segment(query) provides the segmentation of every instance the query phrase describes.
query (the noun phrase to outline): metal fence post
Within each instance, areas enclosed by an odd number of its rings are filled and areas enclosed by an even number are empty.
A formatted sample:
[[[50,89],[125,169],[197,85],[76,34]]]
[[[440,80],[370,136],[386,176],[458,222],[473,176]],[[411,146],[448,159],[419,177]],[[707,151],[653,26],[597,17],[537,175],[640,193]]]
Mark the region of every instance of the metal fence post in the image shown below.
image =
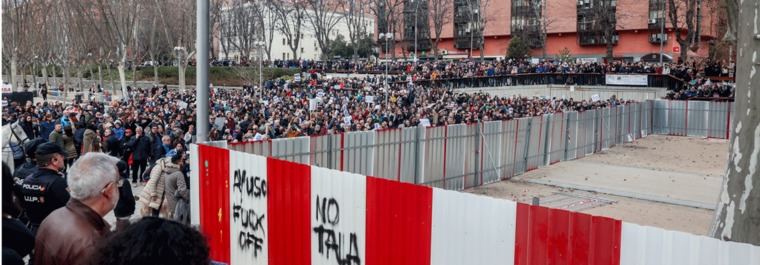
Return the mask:
[[[474,179],[473,183],[477,183],[479,179],[482,186],[482,175],[478,178],[479,173],[482,174],[481,161],[481,155],[483,151],[480,138],[481,126],[483,126],[483,122],[479,120],[476,126],[476,131],[474,135],[475,139],[474,146],[476,152],[474,160],[474,176],[473,174]],[[463,187],[467,188],[465,182]]]
[[[422,131],[426,128],[422,126],[418,126],[415,130],[414,153],[415,160],[414,165],[414,181],[415,185],[420,183],[420,179],[421,173],[420,171],[422,167],[419,165],[424,161],[421,157],[420,146],[420,136]]]
[[[526,128],[524,152],[522,160],[523,166],[523,173],[529,172],[528,171],[528,162],[530,154],[530,146],[531,132],[533,125],[533,120],[531,119],[526,119],[528,125]]]

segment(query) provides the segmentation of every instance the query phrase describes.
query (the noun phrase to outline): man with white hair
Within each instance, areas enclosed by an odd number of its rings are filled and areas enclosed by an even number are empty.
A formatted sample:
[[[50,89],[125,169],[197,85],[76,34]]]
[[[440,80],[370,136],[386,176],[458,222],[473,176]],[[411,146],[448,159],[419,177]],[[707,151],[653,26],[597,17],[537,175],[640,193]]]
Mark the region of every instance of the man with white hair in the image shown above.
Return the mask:
[[[65,206],[54,211],[42,222],[36,236],[35,253],[34,260],[35,264],[87,264],[100,241],[104,239],[110,230],[110,226],[102,218],[114,209],[119,199],[119,188],[123,183],[117,167],[118,159],[103,153],[93,152],[84,155],[70,168],[67,182],[71,198]]]

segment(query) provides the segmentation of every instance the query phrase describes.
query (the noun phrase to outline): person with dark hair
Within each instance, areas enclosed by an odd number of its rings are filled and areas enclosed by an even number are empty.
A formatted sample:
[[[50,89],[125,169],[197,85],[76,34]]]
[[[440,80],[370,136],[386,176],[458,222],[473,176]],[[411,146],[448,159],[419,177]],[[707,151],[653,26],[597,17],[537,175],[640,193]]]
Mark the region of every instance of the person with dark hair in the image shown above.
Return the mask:
[[[94,121],[91,117],[86,123],[85,128],[84,136],[83,138],[81,155],[91,152],[102,152],[100,144],[101,140],[97,133],[97,128]]]
[[[131,168],[132,172],[132,182],[143,181],[137,177],[142,175],[145,170],[147,166],[147,162],[151,155],[151,142],[149,138],[145,136],[142,128],[137,126],[136,130],[136,135],[132,138],[128,144],[132,151],[132,160],[133,160]]]
[[[2,247],[3,253],[2,264],[25,264],[23,258],[30,254],[34,246],[34,236],[18,218],[21,211],[17,204],[18,199],[12,190],[14,181],[9,168],[4,162],[2,167],[2,235]]]
[[[78,155],[74,141],[74,135],[72,126],[68,126],[64,128],[63,139],[63,148],[66,153],[66,159],[65,163],[67,168],[71,166],[76,159]]]
[[[127,163],[120,160],[117,164],[118,171],[121,178],[124,184],[119,188],[119,193],[120,195],[119,200],[114,210],[114,214],[117,220],[116,222],[117,230],[121,230],[129,225],[129,221],[130,217],[134,214],[135,210],[135,200],[133,195],[131,186],[129,182],[129,167]]]
[[[70,196],[67,190],[68,186],[64,176],[61,172],[64,167],[65,153],[61,147],[52,143],[45,143],[38,146],[35,155],[37,160],[38,168],[37,172],[25,178],[20,191],[23,196],[22,206],[26,212],[30,222],[30,229],[35,235],[37,229],[44,219],[53,211],[64,206],[69,200]]]
[[[165,176],[165,187],[167,210],[169,211],[168,218],[187,224],[189,223],[189,212],[188,207],[189,193],[183,172],[180,170]],[[170,158],[173,164],[179,165],[180,169],[184,167],[185,163],[185,153],[172,150],[175,154]]]
[[[54,126],[54,130],[47,136],[49,141],[50,142],[58,145],[62,148],[64,148],[63,137],[63,127],[60,123],[56,123]]]
[[[210,265],[209,248],[203,235],[190,227],[174,221],[152,217],[144,217],[139,221],[123,230],[112,235],[98,251],[99,255],[94,259],[94,264],[109,265],[124,265],[141,264],[164,265],[182,264],[189,265]]]
[[[42,138],[37,138],[25,143],[24,148],[26,155],[26,162],[16,169],[13,174],[15,181],[20,187],[24,179],[37,171],[37,167],[35,153],[38,146],[43,143],[47,142],[47,140]]]

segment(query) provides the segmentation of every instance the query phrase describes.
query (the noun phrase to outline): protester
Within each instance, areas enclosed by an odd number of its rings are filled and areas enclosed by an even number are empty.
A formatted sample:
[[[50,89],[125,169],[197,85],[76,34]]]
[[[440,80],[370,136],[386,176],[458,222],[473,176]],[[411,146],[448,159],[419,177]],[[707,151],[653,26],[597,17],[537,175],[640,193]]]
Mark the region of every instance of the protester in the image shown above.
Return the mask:
[[[146,167],[151,155],[150,151],[151,149],[151,140],[147,136],[143,135],[143,128],[138,126],[136,129],[136,133],[134,137],[127,143],[132,151],[132,183],[142,182],[144,180],[138,178],[138,176],[141,176]]]
[[[167,203],[166,204],[167,197],[174,196],[174,194],[167,194],[165,189],[167,176],[176,172],[179,172],[182,164],[182,153],[170,157],[166,157],[158,160],[155,164],[150,172],[150,178],[141,192],[139,200],[142,205],[141,212],[142,216],[153,216],[170,217],[170,210]]]
[[[41,224],[36,236],[34,260],[36,265],[57,264],[90,264],[97,247],[102,242],[109,232],[111,226],[102,218],[114,209],[119,199],[119,188],[123,183],[117,168],[118,159],[99,152],[91,152],[84,155],[73,164],[69,171],[68,185],[71,193],[71,200],[63,207],[52,212]]]
[[[78,155],[74,141],[74,134],[71,126],[69,126],[64,129],[64,132],[62,136],[63,140],[63,147],[66,154],[65,159],[66,157],[66,167],[70,167],[76,159]]]
[[[185,181],[185,176],[181,170],[165,175],[165,186],[164,191],[167,195],[165,196],[168,213],[167,217],[171,219],[179,221],[183,223],[189,223],[187,219],[187,208],[189,200],[189,190],[187,189],[187,185]],[[172,163],[177,164],[181,169],[185,164],[185,157],[184,153],[180,152],[172,155]]]
[[[3,216],[2,223],[2,247],[3,251],[2,264],[25,264],[24,258],[31,253],[34,246],[34,237],[31,232],[27,228],[18,218],[22,209],[18,206],[19,198],[17,198],[13,190],[14,182],[10,169],[4,162],[2,167],[2,212]]]
[[[24,179],[20,189],[24,199],[22,204],[30,222],[29,226],[32,233],[36,234],[38,228],[45,218],[53,211],[66,205],[70,197],[67,184],[64,176],[61,172],[64,167],[65,153],[61,147],[52,143],[45,143],[38,146],[35,155],[37,160],[38,168],[37,172]]]
[[[101,139],[96,132],[97,128],[94,121],[90,117],[85,123],[85,130],[83,140],[82,150],[81,154],[83,155],[90,152],[101,152]]]
[[[121,187],[119,187],[119,192],[120,198],[114,210],[114,214],[116,218],[116,222],[117,230],[121,230],[129,225],[129,220],[134,213],[136,204],[133,195],[132,188],[129,182],[129,167],[126,162],[120,160],[117,165],[120,177],[123,183]]]
[[[58,123],[54,125],[54,131],[50,133],[48,138],[50,142],[60,146],[63,150],[64,149],[63,136],[63,128],[62,124]]]
[[[209,248],[203,235],[195,229],[171,220],[149,217],[143,217],[141,220],[121,231],[114,234],[101,249],[97,250],[98,254],[94,261],[95,264],[108,265],[131,265],[136,264],[169,265],[179,264],[194,265],[210,265]]]

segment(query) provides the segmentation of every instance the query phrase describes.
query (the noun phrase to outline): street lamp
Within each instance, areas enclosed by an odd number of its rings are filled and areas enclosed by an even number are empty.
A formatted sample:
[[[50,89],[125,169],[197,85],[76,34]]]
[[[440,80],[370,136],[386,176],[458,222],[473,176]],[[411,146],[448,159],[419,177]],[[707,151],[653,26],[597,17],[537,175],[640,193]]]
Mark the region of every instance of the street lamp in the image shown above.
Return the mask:
[[[262,80],[262,68],[263,62],[262,64],[263,57],[262,50],[266,44],[262,41],[254,41],[254,47],[256,48],[259,61],[259,90],[263,91]]]
[[[379,35],[379,39],[385,39],[385,44],[386,48],[385,52],[386,58],[385,76],[384,78],[385,82],[387,82],[388,70],[388,64],[389,56],[388,51],[389,53],[389,46],[388,48],[389,43],[393,38],[394,37],[394,33],[390,32],[386,33],[380,33]]]

